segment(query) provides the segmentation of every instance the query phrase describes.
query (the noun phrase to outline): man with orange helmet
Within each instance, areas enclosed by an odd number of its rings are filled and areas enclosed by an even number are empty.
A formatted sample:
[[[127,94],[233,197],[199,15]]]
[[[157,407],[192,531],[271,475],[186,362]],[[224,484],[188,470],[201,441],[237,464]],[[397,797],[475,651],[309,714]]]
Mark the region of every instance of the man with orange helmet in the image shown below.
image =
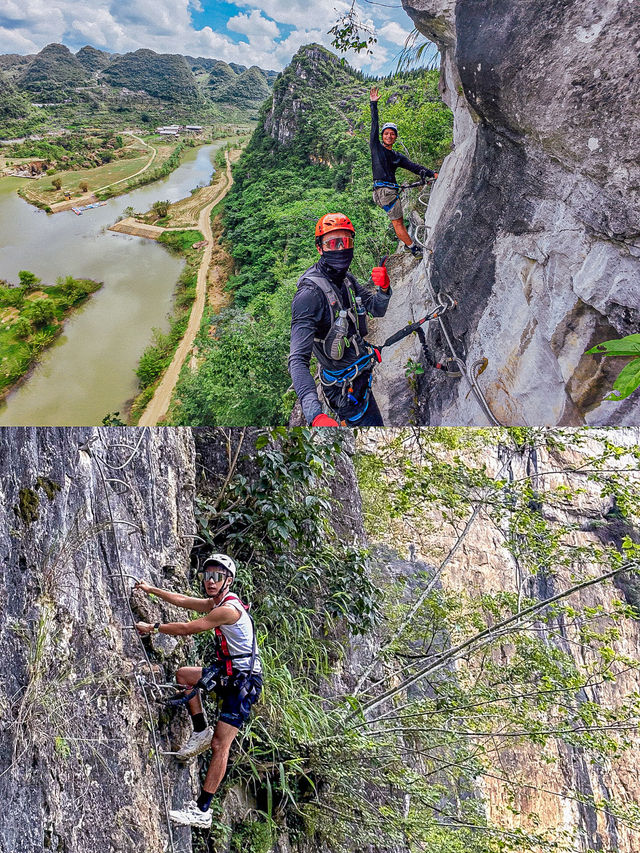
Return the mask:
[[[379,126],[378,109],[379,91],[377,87],[372,87],[370,91],[371,126],[370,143],[373,177],[373,201],[387,213],[398,239],[404,243],[415,257],[422,257],[422,250],[410,237],[404,224],[402,204],[400,197],[400,187],[396,181],[395,174],[397,168],[403,168],[416,174],[424,181],[428,177],[437,178],[437,173],[421,165],[414,163],[407,157],[393,150],[393,146],[398,136],[397,126],[392,123],[384,123],[379,139]]]
[[[298,288],[292,304],[292,329],[289,362],[289,371],[306,420],[313,426],[337,426],[339,421],[348,426],[383,426],[382,417],[371,391],[374,349],[365,339],[367,331],[367,314],[381,318],[386,312],[391,294],[389,278],[385,266],[375,268],[372,274],[375,290],[360,285],[348,270],[353,257],[355,230],[350,220],[343,213],[329,213],[319,219],[315,229],[316,245],[321,258],[304,272],[298,282]],[[337,420],[324,414],[310,367],[312,353],[319,363],[321,386],[325,400],[336,416]]]

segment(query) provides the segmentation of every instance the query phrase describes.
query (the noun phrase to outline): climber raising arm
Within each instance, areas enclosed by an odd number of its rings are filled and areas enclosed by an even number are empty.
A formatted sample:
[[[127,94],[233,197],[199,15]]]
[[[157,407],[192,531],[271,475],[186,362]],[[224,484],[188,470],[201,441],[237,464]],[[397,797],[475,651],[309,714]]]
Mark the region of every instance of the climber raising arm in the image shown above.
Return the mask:
[[[210,599],[199,598],[172,592],[154,587],[141,579],[133,589],[138,589],[148,594],[152,594],[165,601],[178,607],[189,610],[194,610],[200,613],[208,613],[213,605]]]
[[[144,622],[135,623],[137,630],[141,635],[154,633],[157,629],[159,633],[175,636],[186,636],[212,630],[222,625],[231,625],[238,621],[240,614],[233,606],[219,606],[205,616],[188,622],[156,623],[157,627],[152,624]]]

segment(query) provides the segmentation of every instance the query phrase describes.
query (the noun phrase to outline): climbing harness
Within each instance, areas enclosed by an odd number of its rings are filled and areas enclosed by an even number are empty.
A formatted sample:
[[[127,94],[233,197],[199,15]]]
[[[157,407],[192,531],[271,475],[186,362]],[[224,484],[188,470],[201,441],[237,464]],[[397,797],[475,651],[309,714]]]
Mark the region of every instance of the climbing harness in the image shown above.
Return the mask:
[[[321,372],[321,381],[324,386],[342,386],[342,401],[348,399],[355,404],[360,403],[364,408],[354,417],[346,419],[351,424],[357,423],[364,415],[369,405],[374,366],[382,361],[382,350],[395,344],[412,334],[417,333],[431,367],[449,372],[450,368],[448,364],[436,362],[431,358],[426,349],[426,340],[422,326],[426,323],[440,318],[443,314],[457,306],[457,302],[449,295],[441,292],[433,311],[422,318],[407,325],[390,336],[379,346],[363,341],[369,347],[369,351],[344,370],[329,370],[325,368]],[[352,388],[354,379],[366,370],[370,371],[367,387],[362,401],[358,401],[353,395]]]
[[[399,198],[410,189],[419,186],[424,187],[434,183],[435,179],[433,177],[425,180],[419,180],[414,182],[403,184],[394,183],[382,181],[373,181],[373,189],[387,188],[394,189],[396,194],[392,201],[385,205],[380,206],[387,214],[393,207]]]
[[[400,197],[401,186],[396,183],[381,181],[373,181],[373,190],[385,188],[394,190],[395,194],[389,203],[380,206],[387,214],[394,206]]]
[[[186,686],[174,683],[148,685],[155,694],[157,700],[163,704],[175,707],[179,707],[186,704],[202,692],[207,695],[214,692],[218,693],[232,683],[238,690],[241,705],[246,707],[247,712],[257,697],[259,690],[254,679],[255,662],[257,657],[257,646],[255,626],[250,610],[250,605],[245,605],[237,595],[230,593],[223,598],[218,607],[231,600],[236,600],[242,605],[251,623],[253,636],[251,653],[236,655],[230,653],[226,637],[219,627],[215,628],[215,640],[216,661],[210,666],[203,668],[202,676],[189,691]],[[234,669],[234,661],[250,657],[249,668],[247,672]],[[168,697],[163,694],[166,689],[174,692]]]

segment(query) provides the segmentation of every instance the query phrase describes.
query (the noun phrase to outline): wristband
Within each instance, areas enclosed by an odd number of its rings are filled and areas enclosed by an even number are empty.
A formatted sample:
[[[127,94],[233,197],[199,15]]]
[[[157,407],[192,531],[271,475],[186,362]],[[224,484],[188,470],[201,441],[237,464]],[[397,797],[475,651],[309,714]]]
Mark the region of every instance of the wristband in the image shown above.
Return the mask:
[[[161,625],[163,623],[157,622],[153,624],[153,632],[151,632],[155,634],[159,633],[160,624]]]

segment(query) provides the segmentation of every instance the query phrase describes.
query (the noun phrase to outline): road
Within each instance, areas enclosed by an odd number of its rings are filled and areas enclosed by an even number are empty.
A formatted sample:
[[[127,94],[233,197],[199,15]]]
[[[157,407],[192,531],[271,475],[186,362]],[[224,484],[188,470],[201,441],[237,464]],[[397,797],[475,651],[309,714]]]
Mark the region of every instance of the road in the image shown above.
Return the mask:
[[[201,210],[198,221],[198,227],[207,243],[198,273],[195,299],[186,331],[175,353],[173,358],[153,396],[138,422],[138,426],[155,426],[167,413],[173,392],[185,360],[192,347],[196,335],[200,327],[206,301],[207,279],[212,256],[213,240],[210,218],[211,211],[227,194],[233,183],[229,153],[225,151],[226,163],[226,183],[220,187],[218,195]]]

